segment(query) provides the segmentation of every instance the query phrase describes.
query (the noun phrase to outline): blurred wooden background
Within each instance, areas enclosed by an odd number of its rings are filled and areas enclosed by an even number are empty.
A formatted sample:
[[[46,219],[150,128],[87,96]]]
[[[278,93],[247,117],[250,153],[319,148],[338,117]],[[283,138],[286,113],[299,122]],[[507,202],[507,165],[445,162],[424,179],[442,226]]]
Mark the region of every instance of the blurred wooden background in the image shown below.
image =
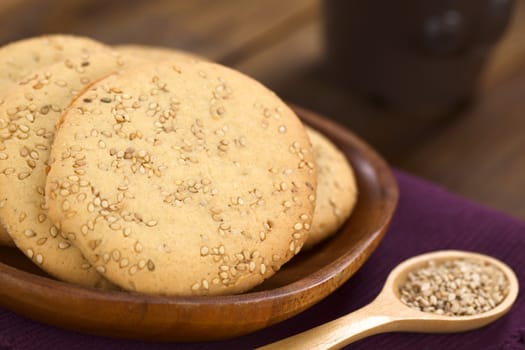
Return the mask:
[[[0,0],[0,44],[44,33],[70,33],[89,36],[111,44],[136,43],[174,47],[194,52],[242,71],[266,84],[285,99],[337,120],[371,143],[391,164],[442,185],[452,191],[525,219],[525,0],[516,0],[513,16],[506,34],[494,50],[483,73],[476,98],[468,108],[447,118],[427,120],[387,111],[348,91],[327,77],[323,63],[323,44],[320,0],[224,0],[220,1],[208,0],[126,0]]]

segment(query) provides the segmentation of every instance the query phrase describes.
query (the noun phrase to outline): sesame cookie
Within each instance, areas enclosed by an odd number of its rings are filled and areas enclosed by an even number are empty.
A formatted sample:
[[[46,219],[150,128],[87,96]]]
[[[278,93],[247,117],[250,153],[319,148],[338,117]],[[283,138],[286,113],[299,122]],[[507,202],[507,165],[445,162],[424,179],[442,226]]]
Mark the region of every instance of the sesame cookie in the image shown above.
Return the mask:
[[[67,232],[75,232],[73,240],[90,262],[109,280],[125,289],[152,294],[175,295],[219,295],[246,291],[271,276],[287,261],[300,251],[310,226],[315,202],[316,175],[310,143],[301,121],[277,96],[255,81],[226,67],[202,61],[178,62],[170,61],[136,67],[98,82],[80,97],[64,117],[53,144],[46,187],[46,197],[51,218]],[[81,183],[88,186],[78,186],[79,193],[72,194],[69,188]]]
[[[101,277],[83,257],[80,251],[70,243],[75,234],[66,231],[62,231],[48,219],[44,193],[47,162],[58,118],[76,96],[91,83],[121,68],[124,64],[123,58],[110,51],[101,53],[74,58],[47,67],[30,75],[5,94],[4,103],[0,105],[0,218],[17,247],[36,264],[50,274],[60,279],[79,284],[93,286],[100,282]],[[86,186],[85,182],[78,182],[71,185],[66,191],[80,196],[82,186]],[[84,160],[76,157],[76,162],[82,164]]]
[[[319,132],[307,126],[307,133],[311,141],[318,173],[317,197],[313,220],[308,238],[303,249],[308,249],[336,232],[339,228],[350,215],[357,199],[357,188],[353,171],[347,159],[344,155],[332,142]]]
[[[107,50],[109,48],[103,44],[88,38],[66,35],[46,35],[13,42],[0,48],[0,91],[11,84],[24,78],[34,71],[46,66],[59,62],[71,57],[86,55],[103,50]]]
[[[0,106],[5,99],[2,96],[9,90],[11,86],[34,71],[63,60],[69,57],[75,57],[107,49],[103,44],[87,38],[64,35],[49,35],[22,40],[0,47]],[[0,245],[8,245],[12,246],[15,245],[6,231],[0,224]]]

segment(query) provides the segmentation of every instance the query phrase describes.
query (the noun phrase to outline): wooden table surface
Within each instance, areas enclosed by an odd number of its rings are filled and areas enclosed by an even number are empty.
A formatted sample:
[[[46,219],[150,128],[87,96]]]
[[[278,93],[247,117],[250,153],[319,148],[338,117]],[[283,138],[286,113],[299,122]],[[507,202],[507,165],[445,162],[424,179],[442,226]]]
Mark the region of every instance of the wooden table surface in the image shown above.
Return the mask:
[[[475,99],[467,109],[445,118],[429,120],[387,111],[348,91],[325,74],[320,0],[225,0],[221,1],[205,0],[130,0],[126,1],[110,0],[1,0],[0,5],[0,44],[43,33],[71,33],[90,36],[108,43],[136,43],[167,46],[191,51],[235,68],[259,80],[278,93],[282,98],[313,110],[337,120],[368,141],[394,166],[426,178],[466,197],[525,219],[525,0],[516,0],[513,16],[505,36],[494,49],[484,70]]]

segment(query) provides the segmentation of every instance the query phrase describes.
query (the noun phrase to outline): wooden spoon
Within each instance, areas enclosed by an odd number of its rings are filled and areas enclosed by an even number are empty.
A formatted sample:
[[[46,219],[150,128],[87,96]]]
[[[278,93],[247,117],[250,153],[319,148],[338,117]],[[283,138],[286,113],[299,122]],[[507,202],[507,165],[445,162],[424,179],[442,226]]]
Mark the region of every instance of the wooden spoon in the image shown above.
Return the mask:
[[[447,250],[418,255],[401,263],[390,273],[382,290],[373,302],[354,312],[304,332],[259,348],[266,350],[277,349],[338,349],[355,341],[374,334],[389,332],[404,332],[443,333],[466,331],[482,327],[504,315],[510,308],[518,295],[519,285],[515,273],[505,264],[500,261],[485,255],[461,251]],[[461,259],[459,258],[474,259],[487,262],[500,269],[508,279],[509,285],[508,294],[502,302],[493,309],[483,313],[469,316],[447,316],[415,310],[404,304],[399,297],[399,286],[406,281],[408,273],[426,266],[430,260],[438,261]]]

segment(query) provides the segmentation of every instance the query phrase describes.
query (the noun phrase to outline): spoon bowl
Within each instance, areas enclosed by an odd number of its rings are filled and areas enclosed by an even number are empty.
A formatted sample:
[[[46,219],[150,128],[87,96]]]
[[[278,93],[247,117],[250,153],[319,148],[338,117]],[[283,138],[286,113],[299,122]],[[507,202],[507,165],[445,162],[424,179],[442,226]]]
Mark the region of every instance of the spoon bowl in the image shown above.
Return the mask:
[[[358,340],[371,335],[388,332],[454,333],[476,329],[484,326],[496,320],[508,312],[516,299],[519,291],[518,279],[512,269],[501,261],[486,255],[470,252],[451,250],[445,250],[418,255],[402,262],[391,271],[381,291],[374,301],[358,310],[335,320],[301,333],[260,348],[265,350],[278,349],[337,349]],[[440,262],[458,259],[470,259],[487,263],[499,269],[507,277],[508,287],[508,293],[502,301],[491,310],[474,315],[462,316],[451,316],[421,311],[412,308],[401,301],[399,289],[406,280],[409,273],[427,265],[429,261]]]
[[[388,297],[393,302],[392,307],[397,304],[399,305],[399,313],[407,316],[407,318],[412,315],[415,317],[414,322],[410,324],[410,331],[434,333],[441,332],[446,333],[459,332],[476,329],[484,326],[494,321],[508,312],[517,297],[519,288],[518,280],[514,272],[509,266],[498,260],[489,256],[477,253],[453,250],[445,250],[419,255],[404,261],[394,268],[389,275],[381,293],[384,298]],[[418,311],[409,307],[400,300],[399,288],[406,281],[408,273],[422,268],[427,265],[430,260],[437,262],[437,263],[457,259],[471,259],[486,262],[502,271],[507,278],[509,284],[508,293],[501,303],[489,311],[473,315],[465,316],[454,316],[440,315],[428,312]]]

